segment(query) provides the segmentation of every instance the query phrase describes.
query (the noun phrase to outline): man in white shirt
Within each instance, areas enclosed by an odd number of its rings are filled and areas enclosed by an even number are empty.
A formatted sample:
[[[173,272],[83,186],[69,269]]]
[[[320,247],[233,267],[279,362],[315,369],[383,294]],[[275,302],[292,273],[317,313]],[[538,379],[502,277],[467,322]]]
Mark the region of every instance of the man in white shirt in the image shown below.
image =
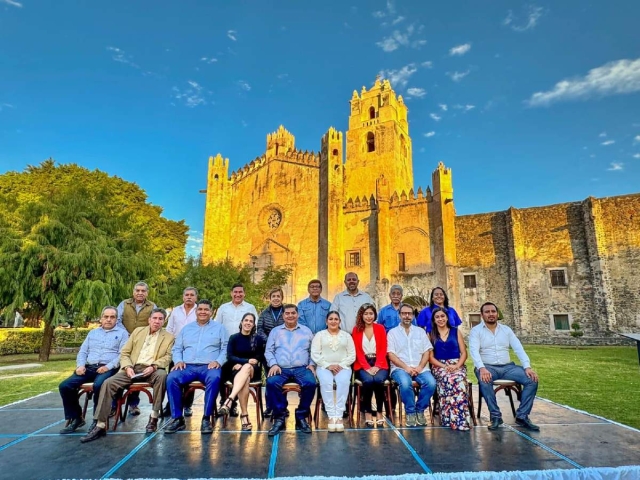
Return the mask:
[[[218,308],[214,321],[222,323],[226,330],[228,337],[239,332],[240,322],[244,314],[248,313],[252,313],[257,320],[258,314],[254,305],[244,302],[245,294],[243,285],[238,283],[233,285],[231,292],[232,301],[224,304]]]
[[[368,303],[375,306],[375,303],[368,293],[358,290],[359,280],[357,274],[353,272],[350,272],[345,275],[344,283],[347,289],[335,296],[330,308],[333,311],[338,311],[341,319],[340,328],[351,334],[356,323],[357,312],[362,305]]]
[[[497,430],[503,422],[496,398],[493,386],[493,380],[512,380],[520,383],[523,387],[520,405],[516,413],[516,424],[532,431],[539,431],[539,427],[531,422],[529,417],[538,387],[538,375],[531,368],[529,359],[523,348],[521,343],[509,327],[498,323],[498,310],[495,304],[486,301],[481,307],[482,322],[471,330],[469,338],[470,351],[475,367],[475,373],[479,381],[479,387],[490,411],[490,421],[489,430]],[[509,351],[511,347],[514,351],[522,366],[515,365],[510,359]]]
[[[405,406],[407,427],[413,427],[417,425],[426,425],[426,420],[424,412],[429,406],[431,398],[435,391],[436,382],[429,368],[428,363],[433,347],[426,334],[422,328],[413,325],[414,315],[413,307],[407,304],[401,304],[399,310],[401,321],[400,325],[388,331],[388,352],[391,363],[391,378],[398,384],[402,401]],[[414,389],[412,385],[413,380],[417,383],[419,388],[418,398],[416,402]]]

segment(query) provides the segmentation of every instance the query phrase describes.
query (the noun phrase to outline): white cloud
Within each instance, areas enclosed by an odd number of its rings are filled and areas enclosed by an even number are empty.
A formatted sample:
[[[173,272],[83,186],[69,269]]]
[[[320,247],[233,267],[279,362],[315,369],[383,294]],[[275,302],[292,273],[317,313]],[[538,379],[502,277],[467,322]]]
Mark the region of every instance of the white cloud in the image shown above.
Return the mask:
[[[239,80],[237,83],[240,87],[242,89],[246,91],[250,91],[251,89],[251,88],[250,84],[243,80]]]
[[[202,57],[200,60],[205,63],[210,64],[214,63],[218,61],[217,58],[209,57]]]
[[[233,41],[237,41],[237,32],[234,30],[228,30],[227,33],[227,37]]]
[[[405,17],[403,16],[399,16],[390,23],[394,26],[401,22],[404,21]]]
[[[435,131],[429,131],[431,132],[424,133],[424,136],[428,138],[435,136]]]
[[[15,109],[14,105],[7,103],[4,103],[0,104],[0,112],[7,108],[14,109]]]
[[[384,51],[391,52],[396,50],[401,46],[413,48],[418,48],[426,44],[428,42],[423,39],[412,39],[415,33],[419,33],[424,29],[421,25],[417,30],[413,24],[407,27],[405,31],[395,30],[388,37],[384,37],[381,41],[375,43]]]
[[[640,153],[636,153],[638,154],[634,154],[633,157],[633,158],[638,159],[640,159]]]
[[[459,72],[457,71],[452,73],[447,71],[446,75],[447,75],[455,82],[459,82],[470,73],[470,70],[468,70],[464,72]]]
[[[605,132],[601,132],[598,136],[601,138],[603,138],[607,137],[607,133]]]
[[[400,87],[405,87],[408,82],[410,77],[417,71],[417,66],[413,63],[411,63],[398,70],[383,70],[379,72],[381,78],[387,78],[393,86]]]
[[[452,56],[461,56],[467,53],[471,48],[471,43],[464,43],[466,44],[459,45],[454,47],[449,50],[449,55]]]
[[[374,18],[382,18],[386,17],[386,16],[385,12],[381,11],[374,11],[372,14]]]
[[[438,115],[435,113],[431,113],[430,116],[433,120],[438,121],[440,121],[442,117]]]
[[[426,90],[422,88],[412,87],[407,89],[406,93],[408,97],[424,98],[423,97],[427,94]]]
[[[624,163],[620,162],[612,162],[607,170],[610,171],[623,171],[624,169]]]
[[[433,67],[433,62],[431,61],[424,61],[426,62],[422,62],[421,65],[422,67],[429,68],[429,69]]]
[[[172,89],[174,98],[182,103],[189,108],[193,108],[202,105],[206,105],[207,103],[204,90],[202,86],[193,80],[188,80],[187,83],[190,87],[182,89],[175,86]]]
[[[543,14],[543,8],[533,5],[529,5],[522,15],[516,15],[509,9],[507,17],[503,20],[502,24],[509,27],[513,30],[519,32],[523,32],[534,28]],[[521,18],[524,21],[520,22]]]
[[[281,79],[285,79],[290,75],[287,73],[281,73],[283,74],[279,74],[278,73],[277,78],[283,80]]]
[[[108,46],[105,50],[112,52],[112,59],[117,62],[125,64],[137,69],[141,69],[142,68],[133,61],[133,56],[127,54],[121,49],[116,47]]]
[[[640,58],[633,60],[625,59],[611,62],[591,70],[586,76],[563,80],[559,82],[549,91],[534,93],[528,101],[529,106],[545,106],[558,101],[575,100],[583,100],[594,96],[601,97],[619,94],[625,94],[640,91]]]
[[[385,8],[385,10],[375,11],[372,14],[374,18],[378,18],[379,19],[384,18],[388,16],[392,16],[396,14],[395,4],[391,0],[387,0]]]
[[[186,247],[186,252],[188,256],[196,257],[200,255],[202,250],[203,242],[203,236],[202,232],[194,230],[189,230],[188,235]]]
[[[13,0],[0,0],[0,3],[4,3],[11,6],[19,8],[23,8],[23,4]]]
[[[640,135],[636,135],[638,136],[635,136],[634,141],[634,143],[639,143],[640,141]]]
[[[600,144],[604,146],[608,146],[616,143],[615,142],[614,140],[613,140],[608,140],[603,142]]]
[[[469,111],[475,108],[475,106],[473,105],[468,104],[464,106],[465,111]]]
[[[448,106],[445,104],[439,104],[439,108],[440,107],[442,111],[446,111],[448,110]]]

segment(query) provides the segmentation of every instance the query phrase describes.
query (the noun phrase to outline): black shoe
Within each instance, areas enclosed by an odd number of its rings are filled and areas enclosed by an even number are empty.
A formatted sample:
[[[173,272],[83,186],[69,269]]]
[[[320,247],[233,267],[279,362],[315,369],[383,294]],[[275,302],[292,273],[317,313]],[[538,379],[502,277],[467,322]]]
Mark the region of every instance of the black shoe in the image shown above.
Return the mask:
[[[178,431],[185,430],[186,426],[185,424],[184,417],[173,418],[172,421],[165,427],[164,428],[164,433],[167,434],[172,434],[177,432]]]
[[[63,434],[69,434],[73,433],[79,428],[85,425],[85,423],[84,419],[80,418],[74,418],[76,419],[71,419],[67,425],[58,433]]]
[[[213,428],[209,416],[204,416],[201,422],[201,434],[210,434],[213,432]]]
[[[272,427],[271,428],[268,432],[268,437],[272,437],[278,434],[283,430],[284,430],[286,426],[284,418],[280,418],[276,419]]]
[[[524,417],[526,418],[516,418],[516,423],[517,425],[525,428],[526,429],[533,431],[540,431],[540,427],[532,423],[528,417]]]
[[[498,417],[495,417],[491,419],[491,423],[488,427],[489,430],[493,431],[499,429],[501,424],[503,424],[503,420],[502,419]]]
[[[343,413],[343,414],[342,418],[345,419],[349,418],[349,414],[348,410],[345,410]]]
[[[193,414],[192,408],[191,407],[188,407],[184,408],[184,416],[187,417],[191,417]]]
[[[271,409],[266,409],[263,415],[265,419],[268,419],[272,417],[273,415],[273,410]]]
[[[96,427],[89,432],[88,432],[86,436],[82,437],[80,440],[81,443],[87,443],[99,439],[97,438],[103,437],[107,435],[106,429],[97,427]]]
[[[88,432],[92,431],[96,426],[97,424],[97,420],[94,419],[90,425],[87,431]]]
[[[133,416],[137,416],[141,414],[141,412],[138,406],[136,405],[130,405],[128,408],[128,410],[129,414]]]
[[[308,434],[312,433],[312,429],[310,425],[306,419],[304,418],[300,418],[296,420],[295,430],[296,429]]]

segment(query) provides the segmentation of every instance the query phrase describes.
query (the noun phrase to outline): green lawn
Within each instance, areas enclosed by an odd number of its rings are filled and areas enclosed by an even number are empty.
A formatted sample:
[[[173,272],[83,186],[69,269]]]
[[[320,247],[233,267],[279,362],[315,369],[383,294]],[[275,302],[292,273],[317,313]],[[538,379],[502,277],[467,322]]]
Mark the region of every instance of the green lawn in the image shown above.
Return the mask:
[[[540,376],[538,395],[553,401],[608,418],[640,429],[640,416],[638,412],[638,399],[640,399],[640,370],[636,347],[585,347],[577,349],[571,347],[526,345],[525,349],[530,357],[534,368]],[[49,362],[38,368],[0,371],[0,406],[52,390],[56,390],[59,383],[73,372],[75,365],[75,355],[52,355]],[[0,356],[0,366],[24,363],[37,363],[37,355]],[[42,376],[24,377],[13,379],[2,379],[9,375],[39,372],[53,372]],[[471,360],[468,360],[469,375],[475,380]]]

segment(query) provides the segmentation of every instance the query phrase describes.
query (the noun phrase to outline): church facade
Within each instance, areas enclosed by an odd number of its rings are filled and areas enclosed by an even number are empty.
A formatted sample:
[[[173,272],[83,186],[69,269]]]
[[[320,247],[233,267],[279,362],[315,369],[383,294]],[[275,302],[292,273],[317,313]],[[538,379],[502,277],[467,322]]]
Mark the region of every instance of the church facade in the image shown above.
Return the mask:
[[[405,287],[405,293],[419,303],[427,298],[432,287],[443,286],[464,320],[465,330],[479,321],[479,305],[488,300],[497,303],[505,319],[527,341],[560,343],[573,341],[569,331],[576,322],[588,343],[617,343],[615,333],[640,329],[640,215],[640,194],[601,199],[589,198],[580,202],[475,215],[455,216],[452,171],[440,162],[432,173],[432,185],[414,190],[412,151],[406,105],[387,80],[377,79],[372,88],[353,92],[350,104],[349,128],[346,135],[330,127],[321,139],[319,153],[296,149],[294,136],[282,126],[267,136],[265,153],[230,175],[229,162],[219,154],[209,159],[202,261],[209,263],[227,258],[252,266],[258,279],[268,265],[289,265],[293,272],[285,291],[285,300],[296,303],[305,297],[308,280],[318,277],[324,284],[323,296],[329,298],[344,289],[343,278],[349,270],[358,273],[361,288],[369,292],[381,306],[388,303],[387,288],[397,282]]]

